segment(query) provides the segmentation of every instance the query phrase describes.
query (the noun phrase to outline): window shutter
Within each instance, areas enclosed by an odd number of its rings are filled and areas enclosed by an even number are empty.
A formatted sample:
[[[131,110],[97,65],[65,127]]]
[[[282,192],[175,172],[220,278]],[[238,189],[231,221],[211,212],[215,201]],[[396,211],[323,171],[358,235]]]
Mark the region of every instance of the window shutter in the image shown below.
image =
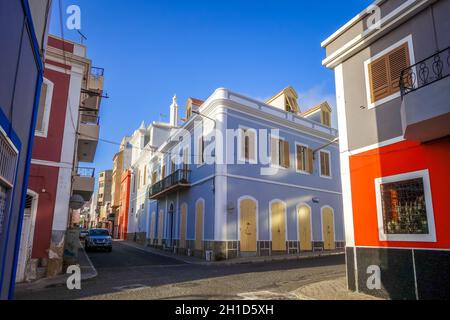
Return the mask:
[[[313,150],[309,148],[307,150],[307,159],[308,163],[307,168],[308,173],[313,174],[313,168],[314,170],[313,161]]]
[[[249,134],[249,147],[248,145],[249,151],[249,158],[252,160],[256,160],[257,158],[255,152],[256,136],[254,131],[250,131]]]
[[[288,168],[290,167],[290,157],[289,142],[287,141],[283,141],[283,167]]]
[[[38,131],[42,131],[43,129],[43,125],[45,109],[46,105],[45,105],[47,93],[47,84],[44,82],[41,87],[41,93],[39,103],[37,121],[36,126],[36,130]]]
[[[297,170],[304,170],[303,166],[302,165],[302,147],[298,145],[296,147],[296,162]]]
[[[406,42],[405,44],[391,52],[388,56],[389,72],[389,82],[390,94],[395,93],[399,91],[399,84],[400,80],[401,72],[409,66],[410,64],[408,45]]]
[[[278,139],[271,137],[271,144],[270,148],[271,158],[271,162],[273,165],[277,165],[279,160],[279,150]]]
[[[245,129],[241,129],[240,132],[240,156],[242,159],[246,159],[246,131]]]
[[[388,74],[388,61],[387,56],[384,56],[369,64],[369,73],[370,85],[371,101],[375,102],[388,96],[389,95]]]

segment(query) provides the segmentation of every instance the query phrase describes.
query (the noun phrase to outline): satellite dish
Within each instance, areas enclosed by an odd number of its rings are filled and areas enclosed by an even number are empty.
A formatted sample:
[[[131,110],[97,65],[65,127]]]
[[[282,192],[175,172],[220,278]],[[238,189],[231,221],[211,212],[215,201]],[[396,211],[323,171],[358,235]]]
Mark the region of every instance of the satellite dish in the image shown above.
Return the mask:
[[[85,202],[84,198],[80,195],[79,194],[75,194],[70,198],[69,207],[72,209],[77,210],[82,208],[85,203]]]

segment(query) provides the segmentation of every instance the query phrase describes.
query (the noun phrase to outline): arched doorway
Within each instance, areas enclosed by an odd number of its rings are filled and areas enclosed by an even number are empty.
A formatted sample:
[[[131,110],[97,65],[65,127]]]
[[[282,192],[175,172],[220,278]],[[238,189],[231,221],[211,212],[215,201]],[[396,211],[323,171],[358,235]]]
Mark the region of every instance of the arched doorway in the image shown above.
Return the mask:
[[[183,204],[181,207],[181,211],[180,216],[181,216],[180,227],[180,245],[179,243],[180,248],[186,248],[186,235],[187,215],[187,204]]]
[[[169,207],[168,216],[168,227],[167,225],[168,231],[168,246],[171,247],[175,244],[173,243],[174,237],[174,205],[172,202]]]
[[[300,242],[300,251],[312,251],[312,239],[311,232],[312,234],[311,225],[311,210],[309,206],[305,205],[301,205],[298,209],[298,231],[299,233],[298,238]]]
[[[162,245],[163,234],[164,220],[164,212],[162,209],[159,211],[158,220],[158,245]]]
[[[256,214],[257,206],[256,201],[250,198],[245,198],[240,200],[239,207],[239,216],[240,248],[240,252],[257,252],[257,223]]]
[[[335,245],[334,222],[334,213],[332,208],[328,207],[323,207],[322,210],[322,229],[324,246],[324,250],[331,250],[335,249]]]
[[[204,201],[202,200],[198,200],[196,204],[196,214],[195,235],[195,250],[203,250],[203,230],[204,210]]]
[[[286,209],[286,205],[281,201],[273,201],[270,206],[271,212],[271,223],[272,245],[272,251],[286,251]]]

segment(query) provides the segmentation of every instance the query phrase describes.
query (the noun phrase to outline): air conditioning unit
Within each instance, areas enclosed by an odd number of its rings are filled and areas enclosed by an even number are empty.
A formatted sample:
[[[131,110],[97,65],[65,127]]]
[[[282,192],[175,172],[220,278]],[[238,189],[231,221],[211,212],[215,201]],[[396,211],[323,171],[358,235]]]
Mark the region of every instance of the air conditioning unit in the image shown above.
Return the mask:
[[[214,252],[211,250],[207,250],[205,251],[206,261],[214,261]]]

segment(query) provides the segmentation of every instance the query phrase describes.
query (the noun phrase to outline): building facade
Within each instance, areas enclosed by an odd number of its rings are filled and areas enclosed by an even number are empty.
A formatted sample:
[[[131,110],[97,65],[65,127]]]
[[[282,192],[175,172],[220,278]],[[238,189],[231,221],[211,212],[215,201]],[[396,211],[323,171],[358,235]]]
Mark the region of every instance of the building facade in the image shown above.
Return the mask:
[[[113,224],[114,220],[110,216],[112,212],[111,206],[112,194],[112,170],[106,170],[101,172],[100,172],[98,181],[97,198],[97,207],[99,220],[98,227],[109,229],[111,233],[114,227]]]
[[[447,271],[450,266],[450,222],[449,218],[450,162],[450,61],[450,39],[448,32],[450,25],[450,1],[380,0],[353,19],[321,44],[326,50],[325,66],[335,70],[340,139],[340,153],[345,222],[348,285],[350,289],[386,298],[399,299],[418,299],[449,298],[450,284]]]
[[[207,100],[192,108],[193,99],[188,100],[187,117],[182,127],[171,132],[169,139],[156,150],[147,173],[152,183],[148,190],[148,205],[147,241],[151,246],[172,250],[180,254],[194,255],[202,258],[220,260],[243,256],[286,254],[317,250],[332,250],[344,247],[344,235],[338,146],[336,142],[337,130],[330,127],[330,109],[326,103],[312,109],[303,116],[299,107],[297,94],[293,88],[288,87],[265,103],[224,89],[218,89]],[[308,117],[317,117],[317,112],[324,121],[318,122]]]
[[[114,227],[113,234],[114,238],[119,238],[119,212],[122,204],[121,199],[122,176],[125,170],[126,170],[130,167],[131,159],[131,151],[129,147],[129,137],[124,137],[121,142],[119,152],[114,155],[113,160],[112,182],[111,193],[111,206],[112,214],[114,214]]]
[[[31,225],[30,213],[32,209],[31,204],[27,199],[28,174],[30,169],[30,165],[34,131],[37,114],[42,78],[51,1],[39,0],[24,1],[18,0],[0,2],[0,41],[2,45],[0,56],[0,145],[1,164],[0,175],[0,299],[13,298],[15,279],[23,277],[24,262],[29,254],[29,247],[24,250],[20,250],[19,246],[22,233],[22,224]],[[29,239],[30,233],[29,228],[25,228],[25,234]]]
[[[100,105],[100,98],[103,82],[103,74],[99,74],[87,57],[86,47],[54,36],[49,36],[47,53],[36,124],[29,182],[29,188],[33,193],[33,205],[35,209],[32,215],[35,222],[32,246],[32,254],[27,267],[29,280],[46,276],[54,276],[62,272],[66,231],[71,221],[69,204],[73,195],[78,195],[83,201],[89,201],[94,189],[94,169],[80,167],[78,162],[92,162],[95,155],[99,129],[98,113]]]

